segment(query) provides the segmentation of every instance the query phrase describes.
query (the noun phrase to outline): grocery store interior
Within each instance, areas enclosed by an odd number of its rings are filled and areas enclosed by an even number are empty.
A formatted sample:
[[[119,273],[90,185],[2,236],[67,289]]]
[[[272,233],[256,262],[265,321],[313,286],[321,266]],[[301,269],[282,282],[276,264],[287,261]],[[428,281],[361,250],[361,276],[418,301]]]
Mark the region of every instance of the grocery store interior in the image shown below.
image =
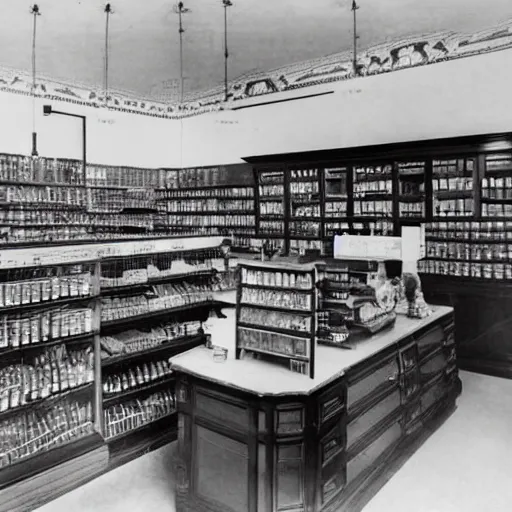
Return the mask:
[[[420,512],[509,511],[511,503],[509,441],[512,410],[512,326],[512,3],[508,0],[430,0],[322,0],[312,3],[295,0],[159,0],[85,3],[44,0],[27,5],[3,0],[7,23],[0,40],[0,512],[120,511],[219,512],[365,512],[413,510]]]

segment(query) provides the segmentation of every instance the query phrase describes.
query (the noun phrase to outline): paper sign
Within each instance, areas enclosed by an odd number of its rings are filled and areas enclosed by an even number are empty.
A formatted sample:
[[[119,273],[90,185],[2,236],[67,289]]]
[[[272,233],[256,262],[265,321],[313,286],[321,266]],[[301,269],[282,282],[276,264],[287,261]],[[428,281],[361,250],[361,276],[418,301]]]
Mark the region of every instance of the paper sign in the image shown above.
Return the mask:
[[[334,258],[341,259],[354,259],[393,260],[400,260],[402,255],[401,238],[397,237],[371,236],[366,236],[344,235],[340,236],[336,235],[334,241]]]

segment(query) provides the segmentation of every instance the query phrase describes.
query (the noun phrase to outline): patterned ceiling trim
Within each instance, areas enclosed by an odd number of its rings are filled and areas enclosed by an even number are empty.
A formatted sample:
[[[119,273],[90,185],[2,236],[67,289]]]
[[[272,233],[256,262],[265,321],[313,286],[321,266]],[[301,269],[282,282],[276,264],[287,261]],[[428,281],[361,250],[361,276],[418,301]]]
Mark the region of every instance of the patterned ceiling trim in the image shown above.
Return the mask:
[[[358,54],[358,73],[361,77],[374,75],[512,48],[512,19],[494,27],[469,36],[448,32],[412,37],[375,46]],[[46,100],[66,101],[70,103],[165,118],[178,119],[224,109],[224,91],[222,86],[186,95],[184,105],[169,104],[153,100],[140,99],[129,93],[112,91],[109,95],[107,108],[103,93],[97,89],[38,77],[35,95]],[[265,72],[248,73],[230,82],[228,103],[257,96],[281,92],[354,78],[351,52],[343,52]],[[32,81],[29,73],[0,67],[0,90],[25,95],[32,96]]]

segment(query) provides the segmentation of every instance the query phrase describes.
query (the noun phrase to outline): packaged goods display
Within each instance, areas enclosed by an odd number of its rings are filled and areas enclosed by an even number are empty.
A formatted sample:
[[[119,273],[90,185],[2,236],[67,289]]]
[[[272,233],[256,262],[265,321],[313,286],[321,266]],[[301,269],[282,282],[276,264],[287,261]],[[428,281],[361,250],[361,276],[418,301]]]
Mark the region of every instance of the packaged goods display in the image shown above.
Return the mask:
[[[103,381],[103,392],[106,397],[141,387],[164,378],[171,375],[172,371],[167,360],[159,360],[134,366],[121,372],[108,375]]]
[[[286,214],[285,203],[285,175],[284,171],[277,171],[273,172],[260,172],[258,175],[258,221],[257,232],[259,237],[278,234],[284,235]]]
[[[90,400],[80,403],[68,398],[48,408],[37,410],[30,410],[4,420],[0,422],[0,469],[31,456],[45,452],[60,445],[80,438],[93,432],[93,409]]]
[[[21,205],[31,207],[42,207],[46,209],[57,207],[69,209],[85,209],[86,205],[86,194],[84,188],[78,187],[55,185],[41,186],[19,185],[0,185],[0,203],[5,207]]]
[[[171,205],[170,209],[164,207],[164,211],[174,211],[174,205],[178,204],[183,205],[189,202],[194,202],[198,204],[204,201],[218,201],[222,203],[242,199],[249,201],[254,197],[254,189],[251,187],[240,187],[235,186],[231,187],[192,189],[171,188],[162,190],[162,189],[156,191],[157,200],[162,201],[169,201]]]
[[[371,217],[392,217],[393,213],[392,188],[392,165],[359,166],[354,167],[353,176],[353,208],[354,216]]]
[[[88,297],[92,294],[92,278],[90,269],[83,265],[78,265],[71,267],[34,267],[27,269],[18,269],[1,272],[1,276],[5,281],[0,283],[0,308],[6,308],[23,305],[35,304],[69,298]]]
[[[290,255],[303,255],[309,250],[317,250],[322,251],[324,248],[324,243],[320,240],[302,240],[290,239],[289,244],[289,251]]]
[[[486,279],[512,279],[512,221],[460,221],[458,222],[438,222],[428,223],[426,227],[426,259],[419,261],[419,269],[422,273]]]
[[[399,162],[397,165],[398,170],[399,200],[399,213],[400,217],[413,217],[426,218],[426,212],[425,178],[426,166],[426,162],[422,161],[415,161],[411,162]]]
[[[170,201],[166,202],[167,208],[167,212],[174,213],[200,213],[211,212],[215,213],[226,212],[230,214],[234,214],[252,212],[254,211],[254,200],[234,199],[202,199],[186,199],[188,200]]]
[[[64,342],[69,337],[93,333],[93,310],[89,308],[73,308],[67,309],[63,308],[44,311],[38,311],[7,315],[0,315],[0,349],[12,349],[61,340]]]
[[[161,279],[177,276],[188,275],[217,271],[224,271],[225,261],[220,248],[185,253],[181,252],[122,258],[107,261],[102,264],[100,283],[102,289],[121,287],[138,284],[153,283]]]
[[[441,217],[472,216],[474,212],[473,181],[473,174],[475,167],[475,158],[459,158],[455,159],[433,160],[432,175],[433,217]]]
[[[318,169],[299,169],[297,170],[290,170],[290,218],[321,218],[321,213],[320,174]]]
[[[149,396],[147,398],[129,401],[109,407],[104,410],[104,421],[106,436],[107,439],[113,438],[136,429],[173,413],[176,409],[176,402],[174,392],[165,390]]]
[[[237,343],[236,358],[242,358],[247,353],[273,358],[284,363],[293,371],[314,377],[314,350],[316,331],[316,304],[314,287],[315,277],[314,270],[274,267],[271,263],[260,266],[239,264],[239,283],[237,299]]]
[[[33,159],[28,156],[0,154],[0,181],[24,183],[28,184],[33,183],[77,185],[83,185],[83,175],[82,162],[77,160],[48,158]]]
[[[255,219],[254,215],[236,215],[238,214],[227,216],[219,213],[212,215],[168,215],[168,228],[194,227],[199,231],[203,228],[215,228],[219,230],[223,228],[236,228],[240,227],[245,228],[249,226],[255,226]]]
[[[28,362],[6,366],[0,370],[0,381],[2,385],[0,391],[0,412],[11,411],[30,403],[39,401],[61,393],[94,382],[94,356],[91,348],[76,350],[68,350],[62,345],[57,347],[53,347],[34,357]]]
[[[102,187],[141,188],[154,189],[161,185],[164,175],[159,169],[145,169],[130,167],[109,166],[88,164],[86,171],[86,184],[90,187]]]
[[[180,339],[197,335],[201,333],[202,324],[199,320],[181,323],[168,323],[152,328],[149,332],[145,332],[135,329],[128,330],[117,334],[101,337],[102,357],[105,358],[126,354],[131,354],[141,352],[161,346],[165,343]]]

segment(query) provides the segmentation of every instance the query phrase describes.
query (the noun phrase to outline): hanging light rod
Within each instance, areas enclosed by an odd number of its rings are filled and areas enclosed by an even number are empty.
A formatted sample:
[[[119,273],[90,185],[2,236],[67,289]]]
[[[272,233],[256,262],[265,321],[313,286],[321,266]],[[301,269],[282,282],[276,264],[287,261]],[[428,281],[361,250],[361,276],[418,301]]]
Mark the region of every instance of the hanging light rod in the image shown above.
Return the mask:
[[[111,3],[106,3],[104,10],[106,15],[105,36],[105,53],[104,60],[105,58],[104,67],[104,87],[105,105],[108,106],[108,90],[109,60],[109,29],[110,15],[114,13]]]
[[[359,37],[357,33],[357,11],[360,7],[357,5],[356,0],[352,0],[352,5],[351,10],[353,13],[353,70],[354,76],[358,76],[359,72],[357,62],[357,41]]]
[[[227,12],[228,8],[233,6],[232,0],[222,0],[222,4],[224,9],[224,51],[225,69],[224,78],[225,100],[227,103],[228,97],[228,59],[229,55],[228,50],[227,24]]]
[[[183,55],[183,34],[185,31],[183,27],[183,23],[182,16],[192,11],[185,7],[183,1],[179,1],[177,5],[174,6],[174,13],[178,14],[179,20],[179,24],[180,52],[180,97],[181,103],[183,103],[184,97],[184,90]]]
[[[33,17],[32,51],[32,89],[33,111],[32,115],[33,115],[32,147],[31,156],[36,159],[39,155],[37,148],[37,137],[35,115],[35,105],[36,83],[36,39],[37,17],[41,15],[40,9],[38,4],[34,4],[31,8],[30,13]]]

